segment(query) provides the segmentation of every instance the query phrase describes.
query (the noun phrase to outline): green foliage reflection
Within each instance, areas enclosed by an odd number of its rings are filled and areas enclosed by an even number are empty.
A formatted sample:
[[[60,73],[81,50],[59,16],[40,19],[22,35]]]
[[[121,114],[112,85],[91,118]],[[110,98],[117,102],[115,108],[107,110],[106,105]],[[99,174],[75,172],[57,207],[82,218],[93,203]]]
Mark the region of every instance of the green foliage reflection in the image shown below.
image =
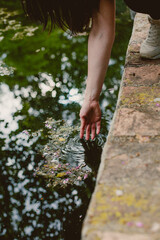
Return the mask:
[[[3,210],[0,214],[1,227],[0,232],[1,239],[58,239],[80,239],[81,225],[83,221],[94,186],[95,182],[88,178],[82,186],[78,186],[62,189],[56,188],[53,192],[48,189],[44,180],[40,178],[34,178],[33,173],[36,168],[44,163],[44,160],[39,153],[40,146],[45,144],[49,140],[44,136],[33,138],[28,138],[22,134],[24,129],[31,129],[31,131],[36,131],[40,129],[47,118],[51,117],[57,120],[65,119],[69,123],[73,125],[79,123],[79,116],[80,104],[85,86],[85,81],[87,69],[87,36],[72,37],[58,29],[49,35],[48,32],[43,32],[41,26],[38,27],[30,23],[23,15],[19,0],[11,1],[6,1],[2,0],[0,11],[0,92],[1,96],[0,103],[1,112],[2,111],[0,124],[1,130],[0,134],[1,138],[0,154],[1,158],[0,167],[0,206]],[[129,19],[129,15],[118,13],[122,16],[117,17],[117,28],[116,39],[112,53],[111,62],[106,78],[101,97],[101,106],[105,117],[109,123],[115,108],[117,96],[124,60],[125,53],[128,42],[132,24]],[[93,159],[92,152],[88,150],[92,146],[85,147],[88,155]],[[108,125],[107,125],[104,131],[107,136]]]

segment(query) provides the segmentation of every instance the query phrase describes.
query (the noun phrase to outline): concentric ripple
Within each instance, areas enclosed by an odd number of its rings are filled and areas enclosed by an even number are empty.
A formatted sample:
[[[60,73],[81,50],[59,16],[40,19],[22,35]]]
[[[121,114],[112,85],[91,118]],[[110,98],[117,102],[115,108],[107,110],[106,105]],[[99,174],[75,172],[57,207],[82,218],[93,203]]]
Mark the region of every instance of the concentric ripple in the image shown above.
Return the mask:
[[[64,159],[73,166],[82,165],[86,165],[86,168],[97,170],[95,168],[97,164],[99,166],[100,159],[103,145],[104,145],[106,139],[104,135],[100,134],[98,135],[94,141],[87,141],[83,139],[82,140],[79,138],[79,134],[77,134],[74,138],[70,138],[65,148],[62,152],[63,159]]]

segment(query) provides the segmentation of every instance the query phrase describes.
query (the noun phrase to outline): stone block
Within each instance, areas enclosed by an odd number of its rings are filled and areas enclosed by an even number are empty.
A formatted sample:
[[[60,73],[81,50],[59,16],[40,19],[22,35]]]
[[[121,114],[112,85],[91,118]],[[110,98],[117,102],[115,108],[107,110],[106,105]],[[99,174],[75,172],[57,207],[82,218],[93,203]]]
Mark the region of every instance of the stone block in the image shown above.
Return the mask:
[[[160,86],[160,66],[159,64],[157,65],[149,65],[137,67],[129,67],[125,68],[124,78],[123,80],[123,84],[129,86],[139,86],[143,85],[147,86],[151,86],[155,85],[156,86]]]
[[[160,137],[157,139],[147,137],[139,135],[136,135],[136,141],[132,142],[132,140],[130,141],[116,143],[111,141],[106,143],[103,150],[103,159],[106,163],[101,170],[98,178],[98,182],[108,184],[112,183],[117,184],[129,184],[131,180],[134,181],[135,185],[137,188],[145,184],[150,189],[150,182],[155,183],[156,188],[160,186],[160,181],[159,183],[160,175]],[[150,192],[155,188],[152,185],[152,189]]]
[[[134,136],[138,135],[147,136],[153,136],[160,135],[160,117],[159,113],[155,112],[154,115],[148,111],[145,112],[131,108],[120,108],[117,112],[114,124],[112,130],[112,136]]]
[[[141,110],[142,113],[143,109],[143,108],[149,106],[150,108],[148,109],[153,109],[157,111],[159,111],[160,107],[160,86],[151,86],[153,87],[140,86],[136,87],[132,86],[125,86],[127,87],[123,87],[122,92],[120,99],[120,106],[134,107],[142,107]]]
[[[151,236],[148,236],[145,234],[146,235],[142,234],[135,234],[131,235],[129,234],[120,233],[106,232],[108,233],[104,233],[102,236],[101,240],[151,240]]]
[[[116,110],[111,126],[106,144],[103,149],[102,158],[98,174],[96,186],[89,208],[87,215],[83,224],[82,240],[160,240],[160,159],[160,59],[154,60],[141,59],[139,53],[140,45],[147,35],[149,26],[146,14],[136,14],[133,30],[129,45],[127,52],[125,69]]]
[[[141,58],[139,52],[129,52],[126,57],[125,65],[126,64],[128,66],[133,66],[138,65],[136,66],[147,65],[151,65],[160,64],[160,59],[157,59],[153,60]]]

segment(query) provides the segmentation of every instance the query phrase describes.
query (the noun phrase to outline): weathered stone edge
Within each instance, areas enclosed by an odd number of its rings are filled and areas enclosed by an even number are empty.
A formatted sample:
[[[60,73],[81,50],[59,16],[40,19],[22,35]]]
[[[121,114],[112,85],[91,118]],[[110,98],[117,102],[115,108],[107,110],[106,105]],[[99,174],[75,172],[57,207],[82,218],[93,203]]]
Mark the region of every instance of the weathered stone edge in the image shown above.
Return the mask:
[[[95,202],[96,194],[100,185],[101,185],[100,180],[101,176],[102,176],[105,165],[106,156],[106,152],[104,149],[102,155],[101,164],[98,173],[96,185],[94,193],[93,193],[89,208],[83,225],[82,234],[82,240],[99,240],[97,239],[106,240],[121,240],[121,239],[125,240],[130,240],[134,239],[139,240],[151,240],[151,236],[148,234],[149,235],[143,234],[131,234],[116,232],[109,232],[106,228],[106,232],[103,226],[99,225],[99,231],[92,225],[92,221],[90,221],[91,216],[92,218],[92,213],[93,209],[95,206]],[[138,52],[137,45],[137,41],[134,39],[138,39],[139,43],[144,39],[145,34],[147,34],[148,28],[147,24],[144,30],[143,37],[138,36],[138,37],[136,35],[139,30],[137,31],[138,26],[137,23],[142,17],[142,22],[148,17],[145,15],[137,14],[136,18],[135,19],[132,34],[129,43],[126,56],[126,60],[125,67],[129,67],[135,66],[146,65],[147,63],[142,61],[140,62],[136,58],[135,62],[134,56]],[[125,73],[125,71],[124,71],[121,84],[115,113],[114,114],[112,121],[111,126],[108,137],[107,142],[105,145],[105,150],[108,146],[110,138],[113,138],[112,133],[114,129],[114,125],[117,114],[117,111],[120,105],[123,88]],[[153,63],[149,61],[148,60],[148,64],[152,64]],[[159,62],[155,63],[159,65]],[[136,43],[134,46],[134,40],[135,42]]]

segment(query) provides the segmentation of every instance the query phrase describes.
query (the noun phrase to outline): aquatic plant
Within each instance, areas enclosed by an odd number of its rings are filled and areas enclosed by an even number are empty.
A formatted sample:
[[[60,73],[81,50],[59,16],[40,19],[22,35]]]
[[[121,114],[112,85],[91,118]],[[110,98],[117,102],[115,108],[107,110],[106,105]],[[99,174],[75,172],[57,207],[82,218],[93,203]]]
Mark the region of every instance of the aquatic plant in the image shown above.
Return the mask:
[[[45,127],[48,131],[48,136],[49,140],[42,150],[42,156],[44,159],[44,164],[36,169],[34,175],[37,176],[41,176],[47,179],[48,183],[47,184],[48,187],[55,187],[58,185],[61,187],[65,187],[69,184],[74,184],[78,185],[90,175],[92,174],[91,168],[87,168],[85,163],[75,166],[67,162],[63,159],[63,155],[62,153],[65,148],[67,143],[68,143],[69,139],[73,138],[77,134],[79,134],[79,126],[69,126],[65,121],[61,120],[57,121],[49,117],[45,123]],[[44,130],[40,129],[40,130],[31,134],[31,130],[24,130],[23,133],[29,136],[35,137],[39,135]]]

